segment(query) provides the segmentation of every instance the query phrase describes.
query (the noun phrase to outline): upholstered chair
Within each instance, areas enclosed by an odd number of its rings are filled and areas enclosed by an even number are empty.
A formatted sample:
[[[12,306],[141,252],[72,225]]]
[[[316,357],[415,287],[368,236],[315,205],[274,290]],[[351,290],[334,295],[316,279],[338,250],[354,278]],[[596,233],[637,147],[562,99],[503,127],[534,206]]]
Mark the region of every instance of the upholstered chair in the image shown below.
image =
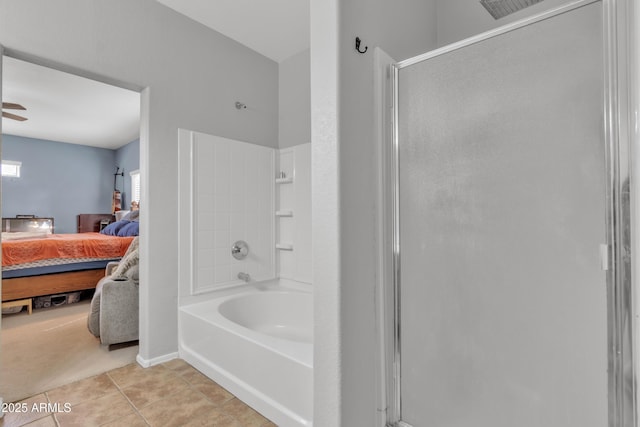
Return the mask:
[[[132,342],[138,340],[139,323],[139,296],[138,237],[135,237],[122,259],[118,262],[112,262],[107,265],[104,277],[98,283],[92,301],[87,323],[89,331],[95,336],[100,338],[101,345],[111,345]]]

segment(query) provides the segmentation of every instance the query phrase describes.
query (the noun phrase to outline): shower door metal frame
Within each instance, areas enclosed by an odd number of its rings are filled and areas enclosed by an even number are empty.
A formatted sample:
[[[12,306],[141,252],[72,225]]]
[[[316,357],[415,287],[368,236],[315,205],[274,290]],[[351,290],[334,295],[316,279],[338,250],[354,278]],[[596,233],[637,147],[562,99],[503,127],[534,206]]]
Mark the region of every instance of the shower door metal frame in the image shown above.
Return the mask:
[[[386,320],[393,323],[393,336],[387,338],[387,342],[393,342],[393,356],[386,356],[387,412],[387,427],[412,427],[401,419],[401,358],[400,291],[401,287],[399,225],[398,86],[400,69],[492,38],[593,3],[602,3],[603,12],[604,118],[604,130],[606,169],[606,234],[608,250],[607,293],[608,411],[609,427],[636,427],[637,415],[637,368],[634,358],[634,293],[632,273],[635,267],[632,261],[635,250],[632,239],[635,234],[635,225],[632,220],[632,196],[636,183],[632,181],[631,168],[637,164],[632,161],[632,140],[638,136],[636,111],[639,101],[631,91],[640,80],[634,73],[640,72],[634,66],[637,62],[637,53],[631,36],[640,29],[635,27],[633,0],[579,0],[534,16],[397,63],[391,66],[393,111],[389,175],[393,179],[387,199],[393,205],[391,223],[385,231],[391,234],[392,250],[391,268],[393,277],[393,300],[386,304],[393,317]]]

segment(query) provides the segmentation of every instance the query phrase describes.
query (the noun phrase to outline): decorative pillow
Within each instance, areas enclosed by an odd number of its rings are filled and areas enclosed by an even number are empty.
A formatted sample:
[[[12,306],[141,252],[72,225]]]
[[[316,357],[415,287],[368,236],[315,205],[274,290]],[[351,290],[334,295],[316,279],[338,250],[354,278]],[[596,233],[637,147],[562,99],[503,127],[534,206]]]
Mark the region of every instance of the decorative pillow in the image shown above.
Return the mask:
[[[132,221],[120,228],[117,233],[117,236],[122,237],[134,236],[138,236],[139,234],[139,222],[137,221]]]
[[[138,249],[139,247],[139,238],[137,237],[133,239],[132,240],[127,249],[127,250],[123,256],[123,258],[127,256]]]
[[[130,221],[126,220],[120,220],[122,221],[117,221],[112,223],[108,225],[102,230],[99,233],[109,235],[113,236],[117,236],[120,229],[130,223]]]
[[[111,275],[112,278],[129,278],[128,271],[134,267],[137,267],[139,260],[139,238],[135,237],[132,241],[124,256],[120,261],[118,265]]]
[[[133,210],[129,212],[121,219],[125,220],[132,221],[138,221],[139,217],[139,210]]]
[[[126,273],[126,277],[130,280],[134,282],[139,282],[139,265],[135,265],[128,269]]]

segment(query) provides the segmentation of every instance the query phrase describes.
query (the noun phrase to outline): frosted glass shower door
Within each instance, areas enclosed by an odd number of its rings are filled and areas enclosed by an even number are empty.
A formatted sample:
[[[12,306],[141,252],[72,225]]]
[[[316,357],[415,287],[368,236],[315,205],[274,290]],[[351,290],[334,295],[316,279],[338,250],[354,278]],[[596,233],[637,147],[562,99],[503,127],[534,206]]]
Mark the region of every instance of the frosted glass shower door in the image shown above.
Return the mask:
[[[399,308],[400,405],[402,422],[418,427],[602,427],[608,424],[606,273],[601,268],[599,246],[606,242],[605,145],[603,135],[603,93],[602,4],[597,2],[398,68],[398,110]]]

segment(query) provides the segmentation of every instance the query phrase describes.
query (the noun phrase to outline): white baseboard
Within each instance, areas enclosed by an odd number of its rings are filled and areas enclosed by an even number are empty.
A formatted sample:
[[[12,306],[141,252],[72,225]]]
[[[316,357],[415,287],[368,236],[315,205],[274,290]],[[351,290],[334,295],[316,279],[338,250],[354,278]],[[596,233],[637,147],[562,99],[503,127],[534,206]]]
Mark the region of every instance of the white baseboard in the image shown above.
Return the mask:
[[[140,354],[137,355],[136,358],[137,363],[144,368],[146,368],[162,363],[175,359],[179,357],[178,352],[174,352],[164,355],[160,356],[150,359],[145,359],[140,356]]]

